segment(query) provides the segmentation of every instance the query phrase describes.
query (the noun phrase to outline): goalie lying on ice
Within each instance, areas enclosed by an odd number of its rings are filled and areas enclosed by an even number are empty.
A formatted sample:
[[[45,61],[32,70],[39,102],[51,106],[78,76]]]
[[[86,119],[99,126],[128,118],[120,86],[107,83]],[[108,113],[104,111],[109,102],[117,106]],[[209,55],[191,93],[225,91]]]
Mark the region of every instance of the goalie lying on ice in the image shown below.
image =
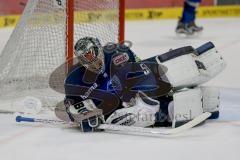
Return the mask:
[[[145,60],[140,60],[126,45],[110,44],[102,46],[97,38],[86,37],[79,40],[75,46],[75,56],[77,57],[78,63],[72,67],[71,71],[69,72],[65,81],[65,91],[66,95],[65,102],[66,113],[71,121],[79,123],[81,129],[85,132],[97,130],[97,126],[102,123],[117,124],[122,125],[146,127],[151,126],[168,126],[177,127],[191,120],[205,112],[212,112],[212,120],[219,117],[219,92],[217,88],[201,87],[198,86],[208,81],[217,75],[224,69],[225,65],[224,61],[220,54],[217,52],[213,43],[209,42],[196,49],[190,46],[172,50],[164,54],[155,56]]]

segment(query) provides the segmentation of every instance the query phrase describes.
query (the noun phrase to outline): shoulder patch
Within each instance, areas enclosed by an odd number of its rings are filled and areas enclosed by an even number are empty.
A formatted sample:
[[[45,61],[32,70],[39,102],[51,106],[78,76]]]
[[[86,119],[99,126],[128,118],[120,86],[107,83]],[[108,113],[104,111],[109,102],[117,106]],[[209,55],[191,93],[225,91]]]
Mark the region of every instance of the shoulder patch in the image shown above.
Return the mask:
[[[113,58],[113,61],[114,65],[118,66],[116,65],[120,65],[128,61],[129,59],[129,57],[127,53],[122,53],[124,54],[117,55],[117,56]]]

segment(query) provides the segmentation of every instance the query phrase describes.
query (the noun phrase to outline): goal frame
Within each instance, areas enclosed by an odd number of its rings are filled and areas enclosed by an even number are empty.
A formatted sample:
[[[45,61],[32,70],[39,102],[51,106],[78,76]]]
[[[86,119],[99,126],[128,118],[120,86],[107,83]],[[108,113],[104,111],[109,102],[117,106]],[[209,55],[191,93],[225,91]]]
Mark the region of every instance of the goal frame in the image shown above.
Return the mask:
[[[102,5],[98,6],[98,0],[71,0],[57,1],[59,0],[29,0],[26,5],[22,15],[4,48],[1,54],[0,65],[0,86],[1,90],[0,99],[0,110],[14,112],[23,112],[25,104],[23,102],[30,97],[38,99],[42,103],[42,107],[46,107],[51,108],[56,106],[56,104],[64,99],[64,79],[73,66],[77,61],[74,62],[74,46],[77,40],[84,36],[93,36],[99,38],[103,44],[109,42],[120,43],[124,41],[125,21],[125,0],[102,0]],[[97,14],[103,16],[95,21],[89,21],[89,13]],[[78,1],[87,3],[76,3]]]

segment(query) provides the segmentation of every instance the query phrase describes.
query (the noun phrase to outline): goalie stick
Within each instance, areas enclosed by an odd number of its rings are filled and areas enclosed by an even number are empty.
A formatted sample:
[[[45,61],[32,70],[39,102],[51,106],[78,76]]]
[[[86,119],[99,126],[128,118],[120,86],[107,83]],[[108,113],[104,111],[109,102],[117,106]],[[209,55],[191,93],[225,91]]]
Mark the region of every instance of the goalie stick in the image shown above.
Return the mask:
[[[201,123],[207,119],[211,116],[211,113],[207,112],[205,112],[187,123],[181,126],[176,128],[163,130],[161,129],[144,128],[140,127],[128,126],[118,125],[106,124],[102,124],[97,127],[98,129],[102,129],[108,131],[120,131],[128,133],[135,133],[144,134],[148,134],[152,136],[165,135],[172,135],[180,133],[194,127],[195,126]],[[42,119],[38,118],[34,118],[24,117],[19,115],[17,116],[16,117],[16,122],[34,122],[52,124],[69,124],[74,126],[78,126],[78,124],[76,123],[71,122],[67,122],[60,120]]]

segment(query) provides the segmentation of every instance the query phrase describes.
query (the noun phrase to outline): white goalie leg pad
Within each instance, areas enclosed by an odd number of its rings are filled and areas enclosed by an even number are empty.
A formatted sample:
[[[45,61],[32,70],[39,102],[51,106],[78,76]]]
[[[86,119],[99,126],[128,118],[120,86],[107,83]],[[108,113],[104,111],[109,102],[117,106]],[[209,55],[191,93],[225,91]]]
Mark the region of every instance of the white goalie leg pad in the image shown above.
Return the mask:
[[[217,52],[215,48],[213,48],[198,56],[193,53],[185,55],[166,61],[162,63],[158,60],[156,61],[160,64],[164,65],[169,70],[166,72],[166,76],[174,88],[179,89],[181,88],[197,86],[204,83],[208,81],[220,73],[225,68],[226,64],[221,55]]]
[[[212,112],[217,112],[219,111],[220,101],[220,93],[218,88],[212,87],[200,87],[201,91],[202,91],[203,99],[203,111],[205,112],[209,112],[214,113]]]
[[[193,89],[185,89],[178,92],[174,93],[173,98],[173,102],[169,104],[168,108],[169,116],[169,121],[172,122],[172,126],[174,129],[177,125],[178,124],[182,124],[187,122],[202,114],[203,113],[202,100],[202,92],[200,88],[197,88]]]
[[[218,52],[216,49],[217,48],[213,48],[209,50],[196,57],[196,60],[204,64],[205,69],[199,69],[200,75],[201,76],[197,79],[196,84],[199,85],[204,83],[215,77],[217,75],[223,71],[226,66],[226,64],[223,58]]]
[[[195,62],[195,58],[193,57],[197,57],[193,54],[186,54],[188,55],[183,55],[179,57],[166,61],[162,63],[156,58],[158,63],[164,65],[168,70],[165,74],[172,86],[176,88],[183,88],[192,84],[193,79],[196,79],[196,77],[200,77],[200,73],[197,66]]]

